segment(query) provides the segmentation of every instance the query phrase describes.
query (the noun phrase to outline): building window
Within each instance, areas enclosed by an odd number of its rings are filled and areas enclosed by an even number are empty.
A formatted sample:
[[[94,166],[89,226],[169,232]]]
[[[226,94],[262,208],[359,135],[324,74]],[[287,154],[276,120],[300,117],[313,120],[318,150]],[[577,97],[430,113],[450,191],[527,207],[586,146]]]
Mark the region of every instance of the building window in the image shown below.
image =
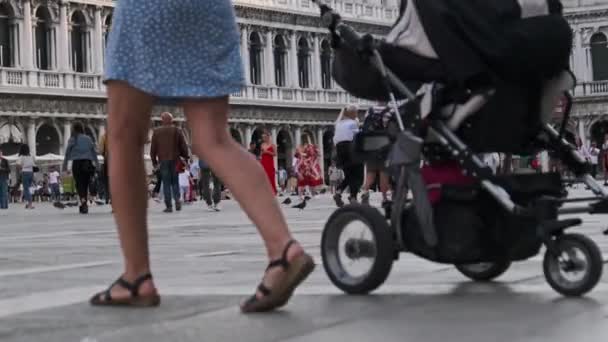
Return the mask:
[[[112,15],[108,15],[106,18],[104,25],[103,32],[104,47],[107,46],[108,39],[112,24]]]
[[[0,67],[15,67],[17,63],[16,63],[18,47],[18,32],[13,12],[7,3],[0,3]]]
[[[35,43],[36,49],[35,54],[35,61],[38,68],[42,70],[50,70],[52,67],[52,30],[50,12],[49,14],[48,8],[41,6],[36,11]]]
[[[299,86],[302,88],[310,88],[310,59],[311,53],[309,45],[305,38],[301,38],[298,42],[298,49],[297,54],[298,64],[298,68]]]
[[[262,58],[263,46],[260,34],[256,32],[252,32],[250,36],[250,79],[252,84],[258,85],[262,83]]]
[[[323,40],[321,44],[321,54],[320,58],[321,68],[321,81],[323,89],[331,89],[332,87],[331,65],[332,61],[332,53],[330,44],[327,40]]]
[[[593,81],[608,80],[608,40],[605,34],[601,33],[596,33],[590,38],[591,52],[592,63]]]
[[[280,87],[286,86],[287,57],[287,46],[284,36],[279,35],[274,38],[274,57],[275,75],[276,85]]]
[[[87,61],[88,57],[88,36],[86,28],[86,21],[82,11],[77,11],[72,15],[71,26],[71,51],[72,69],[77,72],[86,72],[88,65]]]

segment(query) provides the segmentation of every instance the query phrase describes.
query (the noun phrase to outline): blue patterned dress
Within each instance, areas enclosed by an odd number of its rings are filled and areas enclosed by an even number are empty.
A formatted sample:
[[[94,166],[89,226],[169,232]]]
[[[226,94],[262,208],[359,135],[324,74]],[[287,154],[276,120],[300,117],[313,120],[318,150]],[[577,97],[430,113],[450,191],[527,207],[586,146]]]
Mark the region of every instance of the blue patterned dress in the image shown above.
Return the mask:
[[[231,0],[118,0],[113,17],[113,22],[106,52],[105,80],[117,80],[126,81],[132,86],[157,97],[163,102],[173,102],[177,100],[189,98],[207,98],[224,96],[239,90],[243,83],[243,73],[239,48],[240,39]]]

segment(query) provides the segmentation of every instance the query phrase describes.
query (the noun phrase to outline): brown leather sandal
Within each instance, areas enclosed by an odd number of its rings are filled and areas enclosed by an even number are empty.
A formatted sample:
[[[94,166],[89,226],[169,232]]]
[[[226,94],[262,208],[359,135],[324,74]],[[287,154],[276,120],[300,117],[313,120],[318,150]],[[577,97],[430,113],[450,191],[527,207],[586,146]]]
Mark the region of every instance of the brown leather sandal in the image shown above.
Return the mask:
[[[90,299],[90,304],[94,306],[121,306],[144,307],[149,307],[158,306],[160,303],[160,297],[158,294],[142,296],[139,295],[139,289],[144,282],[152,279],[152,275],[148,273],[139,277],[132,283],[126,282],[122,277],[118,279],[103,292],[98,293]],[[129,290],[131,296],[127,298],[117,299],[112,298],[111,293],[111,289],[117,285]]]
[[[286,273],[285,280],[280,284],[276,284],[273,289],[270,289],[261,282],[258,286],[257,290],[263,295],[259,299],[255,293],[240,306],[243,313],[264,312],[271,311],[285,305],[292,296],[294,291],[310,274],[314,270],[315,266],[313,258],[309,255],[305,253],[297,257],[290,262],[286,259],[289,248],[297,241],[291,239],[284,249],[281,258],[270,262],[266,270],[275,267],[282,267]]]

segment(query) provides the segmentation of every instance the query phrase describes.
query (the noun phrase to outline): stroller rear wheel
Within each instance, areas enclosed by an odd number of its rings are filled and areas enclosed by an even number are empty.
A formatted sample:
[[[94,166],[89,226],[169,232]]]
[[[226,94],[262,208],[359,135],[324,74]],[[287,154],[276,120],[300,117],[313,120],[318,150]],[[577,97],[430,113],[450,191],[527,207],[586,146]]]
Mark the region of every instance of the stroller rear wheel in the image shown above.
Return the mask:
[[[472,280],[477,281],[483,282],[487,281],[491,281],[500,276],[507,271],[511,264],[511,262],[507,261],[502,261],[500,262],[487,262],[471,264],[463,264],[455,265],[456,269],[461,273]]]
[[[596,243],[584,235],[576,234],[566,234],[560,236],[555,240],[556,248],[553,252],[547,250],[544,256],[543,269],[546,280],[553,289],[564,296],[581,296],[593,289],[600,280],[603,268],[603,262],[602,255]]]
[[[378,210],[369,206],[353,204],[339,209],[332,214],[324,228],[321,244],[321,251],[324,268],[332,283],[343,291],[349,294],[366,294],[374,290],[384,283],[391,270],[395,254],[395,245],[393,233],[386,220]]]

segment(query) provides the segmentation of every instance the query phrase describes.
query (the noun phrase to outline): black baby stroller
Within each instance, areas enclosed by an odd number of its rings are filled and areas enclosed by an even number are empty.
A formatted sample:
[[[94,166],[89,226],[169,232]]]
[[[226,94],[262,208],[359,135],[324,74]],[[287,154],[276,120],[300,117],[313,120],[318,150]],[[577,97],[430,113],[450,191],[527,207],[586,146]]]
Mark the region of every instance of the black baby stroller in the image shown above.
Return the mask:
[[[331,215],[324,229],[321,248],[324,267],[332,282],[346,293],[361,294],[374,290],[384,282],[400,252],[410,252],[429,260],[456,265],[459,271],[473,280],[484,281],[494,279],[506,271],[512,262],[529,259],[545,248],[543,270],[548,283],[558,292],[567,296],[579,296],[593,289],[600,279],[603,267],[602,256],[596,244],[586,236],[564,232],[583,223],[579,218],[560,219],[559,215],[583,213],[608,214],[608,193],[588,174],[586,162],[563,137],[572,102],[568,90],[574,86],[574,76],[567,70],[572,35],[569,26],[561,15],[562,7],[558,0],[403,0],[398,20],[385,40],[378,40],[370,35],[359,35],[325,4],[320,3],[322,23],[330,29],[335,53],[334,78],[344,89],[361,98],[389,103],[393,113],[384,128],[366,124],[355,140],[355,153],[364,158],[383,154],[396,184],[392,204],[385,214],[371,207],[351,205],[339,209]],[[480,159],[479,154],[497,152],[529,155],[547,149],[592,189],[594,197],[569,200],[559,173],[525,174],[496,176]],[[553,122],[556,104],[561,100],[566,104],[561,123]],[[363,223],[367,230],[348,236],[352,223]],[[361,262],[369,267],[350,269],[351,264]],[[582,206],[570,206],[571,202],[581,202]]]

